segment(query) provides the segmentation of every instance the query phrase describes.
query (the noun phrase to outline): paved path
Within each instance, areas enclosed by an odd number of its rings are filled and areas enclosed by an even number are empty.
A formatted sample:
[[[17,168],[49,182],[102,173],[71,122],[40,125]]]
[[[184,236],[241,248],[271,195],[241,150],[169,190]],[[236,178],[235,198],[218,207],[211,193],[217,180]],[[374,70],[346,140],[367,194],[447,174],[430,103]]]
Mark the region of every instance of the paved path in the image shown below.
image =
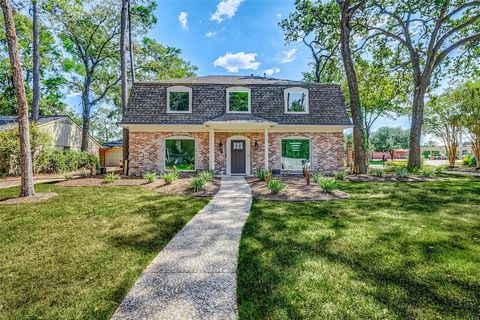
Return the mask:
[[[10,179],[0,180],[0,189],[4,189],[13,187],[20,186],[21,182],[19,178],[17,179]],[[59,182],[64,180],[66,179],[62,176],[54,176],[56,177],[48,178],[44,178],[36,179],[34,176],[34,184],[46,183],[55,182]]]
[[[251,206],[252,199],[250,187],[242,177],[223,177],[219,191],[205,208],[196,215],[163,249],[145,271],[116,311],[111,319],[234,319],[238,318],[236,295],[236,278],[239,242],[244,224]]]

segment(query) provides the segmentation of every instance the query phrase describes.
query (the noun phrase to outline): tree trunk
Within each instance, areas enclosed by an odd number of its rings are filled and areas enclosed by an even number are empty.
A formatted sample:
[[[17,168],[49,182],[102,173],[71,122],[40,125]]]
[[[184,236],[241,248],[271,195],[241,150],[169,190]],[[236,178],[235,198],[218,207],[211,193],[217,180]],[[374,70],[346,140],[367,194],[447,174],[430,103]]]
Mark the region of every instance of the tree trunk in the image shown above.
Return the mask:
[[[352,118],[354,127],[353,132],[354,157],[353,172],[355,174],[362,174],[366,173],[366,158],[363,140],[363,126],[360,109],[360,99],[357,79],[350,46],[350,26],[349,1],[343,1],[341,9],[341,22],[340,26],[341,30],[341,48],[342,58],[348,83],[350,99],[350,105]]]
[[[416,90],[415,90],[412,108],[412,116],[410,133],[409,146],[408,168],[413,169],[421,167],[421,140],[422,128],[424,120],[424,110],[425,86],[418,82],[415,86]]]
[[[40,42],[39,35],[40,29],[40,25],[38,7],[38,0],[32,0],[33,29],[33,42],[32,46],[33,64],[33,90],[32,113],[32,120],[37,121],[39,117],[40,91],[40,64],[39,62],[40,58],[40,54],[39,50]]]
[[[82,136],[81,151],[88,151],[89,147],[89,138],[90,116],[90,111],[91,107],[90,100],[89,96],[90,84],[88,77],[87,76],[86,82],[84,85],[84,89],[82,95],[82,106],[83,110],[82,117],[83,122],[82,125]]]
[[[127,21],[128,9],[129,5],[126,0],[122,0],[121,20],[120,47],[121,73],[121,88],[122,110],[122,115],[125,116],[125,112],[127,105],[128,94],[127,89],[127,71],[126,54],[126,50],[125,41],[126,43]],[[128,130],[123,128],[123,162],[125,167],[125,160],[128,160],[128,145],[126,142],[128,139]],[[128,168],[124,167],[124,173],[128,174],[127,170]],[[131,36],[130,31],[129,34],[129,39],[131,42]],[[131,30],[129,24],[129,30]],[[133,67],[132,70],[133,73]]]
[[[0,0],[0,5],[2,9],[4,17],[6,35],[8,44],[10,61],[12,72],[13,85],[15,90],[18,107],[18,120],[19,126],[20,148],[21,180],[21,197],[28,196],[34,196],[35,194],[33,179],[32,163],[29,133],[28,108],[21,65],[19,55],[18,43],[10,0]]]
[[[128,22],[129,42],[129,55],[130,61],[131,81],[132,86],[135,81],[134,55],[133,48],[132,33],[131,12],[131,0],[127,0],[128,8]]]
[[[472,151],[474,156],[476,160],[476,166],[475,170],[478,171],[480,170],[480,133],[479,133],[475,135],[473,140],[472,141]]]

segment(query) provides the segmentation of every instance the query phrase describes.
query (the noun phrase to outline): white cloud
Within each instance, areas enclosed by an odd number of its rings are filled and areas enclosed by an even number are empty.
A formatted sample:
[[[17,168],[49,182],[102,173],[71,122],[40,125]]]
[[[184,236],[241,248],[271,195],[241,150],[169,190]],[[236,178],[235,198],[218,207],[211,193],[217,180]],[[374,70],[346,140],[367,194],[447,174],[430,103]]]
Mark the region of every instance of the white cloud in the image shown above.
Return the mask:
[[[217,5],[216,11],[211,15],[210,20],[213,20],[218,22],[218,23],[222,22],[225,18],[231,18],[235,15],[238,8],[243,1],[244,0],[221,0]]]
[[[280,13],[276,13],[276,15],[278,18],[282,18],[282,14]]]
[[[178,17],[178,19],[181,25],[184,30],[188,30],[188,19],[187,21],[188,13],[186,12],[181,11]]]
[[[221,56],[214,61],[214,67],[220,67],[224,68],[230,72],[236,73],[241,69],[248,69],[255,70],[259,67],[261,63],[256,60],[257,53],[250,53],[240,52],[233,54],[228,51],[225,55]]]
[[[280,59],[280,63],[288,63],[293,61],[294,59],[295,61],[295,55],[297,51],[297,48],[293,48],[286,51],[283,51],[282,55]]]
[[[264,69],[264,73],[268,76],[271,76],[272,75],[280,72],[280,68],[278,67],[272,67],[270,68],[269,68],[265,70]]]
[[[217,32],[215,31],[208,31],[210,32],[206,32],[205,35],[206,37],[210,38],[216,36]]]

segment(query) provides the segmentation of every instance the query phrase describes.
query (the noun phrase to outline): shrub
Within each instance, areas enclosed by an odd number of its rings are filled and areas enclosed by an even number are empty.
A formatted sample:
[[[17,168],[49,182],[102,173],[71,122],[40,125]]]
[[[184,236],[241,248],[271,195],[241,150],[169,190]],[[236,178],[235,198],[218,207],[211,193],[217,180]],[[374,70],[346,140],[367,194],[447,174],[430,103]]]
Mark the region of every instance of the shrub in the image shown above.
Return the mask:
[[[437,166],[435,169],[435,174],[440,174],[450,166],[446,165],[439,165],[441,166]]]
[[[338,181],[332,178],[329,178],[325,177],[323,178],[322,178],[317,182],[323,193],[330,193],[334,190],[338,189],[339,185]]]
[[[204,180],[205,181],[212,181],[214,179],[214,175],[213,171],[209,170],[205,171],[203,171],[199,172],[198,177]]]
[[[346,176],[345,172],[344,170],[340,170],[340,171],[335,172],[335,179],[339,181],[344,181]]]
[[[277,179],[270,179],[267,184],[268,189],[270,190],[272,194],[277,194],[281,192],[286,186],[283,182]]]
[[[190,185],[194,192],[198,192],[202,190],[206,182],[205,180],[200,177],[194,177],[190,179]]]
[[[423,167],[418,170],[418,174],[424,177],[431,177],[435,175],[435,173],[436,169],[431,167]]]
[[[81,171],[80,173],[80,177],[83,178],[87,178],[89,175],[89,173],[85,171]]]
[[[409,177],[411,173],[410,172],[406,167],[400,167],[396,169],[395,172],[396,175],[401,178],[405,178]]]
[[[161,176],[161,177],[165,182],[166,185],[170,184],[178,178],[178,172],[173,170],[172,171],[163,173]]]
[[[370,173],[377,177],[383,177],[385,175],[385,171],[382,169],[372,169],[371,168]]]
[[[407,162],[405,161],[389,161],[385,162],[386,167],[385,170],[387,172],[396,172],[396,170],[402,168],[406,168],[407,166]]]
[[[69,180],[73,179],[73,174],[71,172],[68,172],[64,173],[64,178],[65,180]]]
[[[104,177],[104,182],[107,183],[113,183],[115,181],[120,179],[120,177],[119,175],[112,172],[113,173],[106,174]]]
[[[316,183],[317,183],[322,179],[324,178],[323,174],[319,173],[321,172],[317,172],[313,174],[313,178]]]
[[[462,160],[463,165],[469,166],[473,167],[477,165],[476,160],[474,156],[470,154],[468,154],[464,156]]]
[[[255,176],[261,181],[265,181],[269,180],[271,176],[271,172],[268,170],[264,169],[260,169],[255,172]]]
[[[155,181],[157,177],[157,174],[154,172],[148,172],[144,174],[143,177],[147,182],[147,183],[151,183]]]

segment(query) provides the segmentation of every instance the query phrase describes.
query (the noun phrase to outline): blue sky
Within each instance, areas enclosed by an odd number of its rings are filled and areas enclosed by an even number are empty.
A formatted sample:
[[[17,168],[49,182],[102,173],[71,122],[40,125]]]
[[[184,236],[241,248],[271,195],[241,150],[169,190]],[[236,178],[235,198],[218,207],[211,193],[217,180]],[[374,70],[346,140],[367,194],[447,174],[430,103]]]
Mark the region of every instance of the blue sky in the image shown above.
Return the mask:
[[[283,31],[278,25],[279,21],[294,10],[294,0],[159,0],[156,15],[158,21],[156,26],[149,32],[149,36],[154,38],[164,45],[176,47],[182,49],[182,57],[199,67],[198,75],[220,74],[239,75],[262,75],[266,73],[271,77],[295,80],[301,80],[303,71],[309,70],[310,53],[302,43],[285,45],[283,38]],[[378,120],[374,129],[383,126],[396,126],[409,127],[408,119],[402,118],[397,120],[383,119]],[[69,102],[78,105],[78,100],[70,97]]]

